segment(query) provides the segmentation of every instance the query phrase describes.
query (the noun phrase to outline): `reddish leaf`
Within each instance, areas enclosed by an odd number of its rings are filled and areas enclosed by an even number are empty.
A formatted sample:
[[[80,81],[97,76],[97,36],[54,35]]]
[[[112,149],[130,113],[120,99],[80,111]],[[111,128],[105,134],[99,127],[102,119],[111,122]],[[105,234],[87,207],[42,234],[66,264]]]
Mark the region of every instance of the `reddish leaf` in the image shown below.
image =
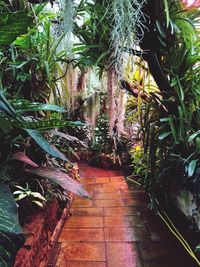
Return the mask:
[[[82,196],[82,197],[91,198],[87,192],[83,187],[83,186],[69,176],[65,173],[58,170],[54,168],[45,167],[41,167],[37,168],[29,168],[25,170],[36,175],[47,178],[58,184],[65,190],[71,191],[73,193]]]
[[[40,167],[27,156],[22,152],[18,152],[14,154],[12,158],[13,159],[21,161],[34,167]]]

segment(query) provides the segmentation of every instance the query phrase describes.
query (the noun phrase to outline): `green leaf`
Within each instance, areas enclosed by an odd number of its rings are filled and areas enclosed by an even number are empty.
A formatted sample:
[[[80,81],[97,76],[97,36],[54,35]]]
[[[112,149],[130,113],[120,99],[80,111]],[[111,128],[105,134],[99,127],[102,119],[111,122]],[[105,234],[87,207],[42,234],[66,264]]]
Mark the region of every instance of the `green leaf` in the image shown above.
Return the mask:
[[[181,101],[184,101],[184,92],[179,78],[177,77],[179,76],[176,77],[178,86],[180,92],[179,96]]]
[[[29,129],[26,129],[26,130],[28,133],[42,149],[46,152],[52,156],[60,159],[66,161],[68,161],[68,159],[54,146],[45,139],[38,131]]]
[[[200,134],[200,130],[197,131],[191,135],[190,136],[188,139],[188,142],[194,141],[192,140],[194,139]]]
[[[170,20],[169,11],[169,9],[168,0],[164,0],[165,11],[166,17],[166,24],[167,28],[168,28]]]
[[[79,44],[74,44],[73,49],[72,47],[72,52],[75,52],[73,53],[78,52],[83,51],[83,50],[91,48],[101,48],[104,46],[97,44],[89,45],[85,45],[81,43]]]
[[[81,184],[80,184],[65,173],[58,170],[54,168],[44,167],[41,167],[37,168],[28,168],[25,170],[36,175],[47,178],[58,184],[65,190],[67,190],[73,193],[81,196],[87,198],[91,198],[87,192],[82,186]]]
[[[12,131],[12,127],[10,121],[6,118],[0,117],[0,129],[6,134],[7,134]]]
[[[5,97],[1,89],[0,92],[0,108],[4,111],[9,115],[15,117],[16,113],[15,111],[8,101]]]
[[[191,177],[194,173],[196,166],[198,160],[194,160],[190,161],[190,162],[188,166],[188,177]]]
[[[156,21],[156,25],[159,33],[162,38],[166,38],[166,33],[164,32],[162,27],[159,21],[157,19]]]
[[[46,73],[48,79],[48,83],[51,84],[51,73],[49,63],[48,61],[44,61],[44,65]]]
[[[44,207],[43,203],[39,201],[33,200],[32,202],[34,203],[38,206],[42,208],[44,208]]]
[[[104,52],[99,56],[99,57],[95,63],[96,66],[100,65],[98,64],[101,63],[101,61],[107,57],[109,55],[110,55],[111,52],[108,50]]]
[[[28,195],[25,193],[21,193],[16,200],[18,201],[23,199],[27,197]]]
[[[21,190],[16,190],[18,191],[14,191],[13,194],[14,195],[23,193],[23,191]]]
[[[177,138],[177,134],[176,129],[174,125],[173,118],[171,115],[170,118],[169,122],[173,136],[176,144],[180,143],[179,142]]]
[[[46,201],[46,199],[38,192],[31,192],[31,195],[35,198],[37,198],[41,200]]]
[[[179,130],[179,137],[182,142],[184,139],[184,124],[183,111],[181,107],[179,106],[178,105],[179,119],[180,123]]]
[[[200,138],[198,136],[196,139],[196,150],[200,150]]]
[[[198,244],[195,248],[195,252],[199,252],[200,250],[200,244]]]
[[[168,117],[164,118],[162,118],[161,117],[160,122],[169,122],[170,120],[170,118]]]
[[[72,121],[64,121],[56,119],[49,119],[51,120],[36,121],[30,122],[14,121],[13,123],[15,127],[27,129],[27,128],[30,129],[45,131],[49,130],[53,128],[57,128],[71,126],[86,126],[86,124],[82,123],[79,121],[74,122]]]
[[[9,267],[14,265],[14,263],[17,251],[19,250],[24,243],[25,239],[21,228],[19,224],[17,209],[17,206],[8,186],[3,183],[0,183],[0,266],[2,266]]]
[[[7,115],[12,116],[14,116],[12,114],[5,104],[0,100],[0,110],[5,112]]]
[[[33,20],[33,18],[28,16],[25,12],[15,12],[17,13],[11,12],[2,12],[0,18],[0,45],[9,45],[19,36],[25,33],[26,32],[28,27],[32,24]]]
[[[63,107],[61,107],[56,105],[46,104],[34,103],[30,103],[27,107],[17,110],[18,113],[21,113],[33,111],[37,111],[41,110],[48,111],[55,111],[61,113],[67,112],[67,110]]]
[[[171,134],[171,132],[166,132],[159,135],[159,140],[163,140]]]

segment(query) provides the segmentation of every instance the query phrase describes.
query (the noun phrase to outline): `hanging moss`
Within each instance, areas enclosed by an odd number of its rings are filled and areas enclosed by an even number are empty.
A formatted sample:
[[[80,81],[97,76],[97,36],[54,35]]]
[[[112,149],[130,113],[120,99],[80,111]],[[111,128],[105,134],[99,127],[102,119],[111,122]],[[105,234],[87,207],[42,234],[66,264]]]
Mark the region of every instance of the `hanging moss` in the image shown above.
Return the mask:
[[[67,42],[68,40],[67,44],[70,45],[70,40],[72,36],[74,25],[74,5],[73,0],[60,0],[59,5],[60,5],[61,13],[61,28],[60,26],[61,32],[64,31],[66,32]]]
[[[146,0],[113,0],[107,9],[108,9],[107,13],[111,21],[112,26],[111,37],[111,47],[114,52],[113,59],[117,70],[121,69],[123,47],[125,46],[133,48],[140,43],[138,42],[142,37],[143,29],[142,31],[143,25],[144,20],[145,22],[145,17],[142,11],[142,8]],[[142,34],[138,34],[139,31]]]

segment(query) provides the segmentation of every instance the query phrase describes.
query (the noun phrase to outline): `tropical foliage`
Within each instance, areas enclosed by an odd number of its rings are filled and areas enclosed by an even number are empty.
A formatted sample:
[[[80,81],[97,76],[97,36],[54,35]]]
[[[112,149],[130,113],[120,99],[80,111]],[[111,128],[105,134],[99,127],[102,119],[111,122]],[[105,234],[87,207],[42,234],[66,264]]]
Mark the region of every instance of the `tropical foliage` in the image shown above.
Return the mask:
[[[160,210],[159,201],[165,203],[169,199],[172,185],[183,185],[194,191],[198,199],[200,195],[198,189],[200,182],[200,137],[199,122],[200,118],[199,71],[199,11],[196,4],[192,7],[181,1],[169,0],[112,0],[82,0],[78,1],[68,0],[53,1],[25,0],[14,1],[5,0],[0,2],[0,163],[0,194],[1,200],[0,255],[0,266],[12,266],[17,251],[25,240],[20,227],[14,195],[20,208],[27,203],[32,207],[44,207],[54,192],[65,198],[67,190],[84,197],[90,197],[81,185],[71,177],[70,172],[76,167],[70,162],[70,158],[79,159],[81,148],[91,150],[92,157],[99,159],[103,154],[122,164],[120,156],[124,153],[127,143],[131,156],[133,173],[151,197],[151,207]],[[93,86],[91,81],[94,76],[98,82]],[[90,129],[79,119],[90,123]]]
[[[156,209],[159,215],[168,226],[174,227],[170,220],[166,215],[161,215],[160,211],[167,210],[172,200],[172,192],[179,188],[184,187],[191,191],[195,196],[195,201],[199,202],[199,121],[199,95],[198,97],[199,71],[199,9],[194,7],[190,9],[186,9],[180,1],[159,1],[159,13],[154,12],[150,7],[147,11],[152,25],[148,32],[144,31],[144,36],[140,44],[141,47],[148,50],[147,54],[144,54],[143,59],[148,62],[148,67],[147,72],[151,73],[159,89],[157,92],[144,90],[143,94],[135,95],[139,101],[137,105],[132,105],[132,117],[135,113],[141,127],[140,131],[143,144],[143,148],[140,152],[132,151],[132,161],[134,165],[134,174],[137,174],[136,169],[139,171],[142,165],[144,164],[141,175],[137,180],[145,189],[149,194],[151,198],[150,207]],[[191,255],[199,266],[199,261],[191,249],[186,251]],[[147,78],[147,83],[152,83]],[[130,104],[128,111],[130,115]]]
[[[164,186],[164,191],[167,195],[167,188],[171,181],[179,181],[192,186],[198,183],[198,127],[199,113],[198,109],[199,103],[198,91],[199,75],[199,52],[198,33],[195,29],[195,25],[199,17],[199,12],[197,9],[193,10],[183,10],[180,4],[172,1],[167,10],[166,19],[160,17],[156,24],[158,37],[162,38],[162,43],[160,43],[160,49],[153,53],[158,57],[160,53],[162,57],[160,64],[168,77],[165,88],[157,82],[161,93],[150,93],[151,99],[150,103],[141,98],[142,118],[142,126],[144,149],[149,156],[148,162],[150,171],[145,174],[144,185],[149,192],[153,189],[155,196],[155,190],[160,191],[160,186]],[[149,67],[151,72],[151,65]]]
[[[63,36],[57,39],[53,37],[51,28],[52,20],[56,18],[56,14],[44,11],[45,4],[33,7],[25,6],[23,1],[15,2],[5,1],[1,1],[0,44],[0,56],[1,60],[0,77],[0,146],[2,151],[0,161],[1,166],[0,179],[1,186],[0,193],[1,197],[0,260],[0,266],[12,266],[14,261],[17,250],[21,247],[24,241],[24,237],[18,219],[17,207],[11,191],[16,198],[21,210],[28,200],[33,205],[43,207],[49,194],[45,188],[46,184],[46,178],[53,182],[51,188],[55,187],[55,183],[62,194],[68,190],[74,193],[85,197],[89,197],[88,193],[84,190],[80,184],[69,176],[64,163],[71,164],[64,154],[51,142],[55,141],[59,145],[57,136],[62,135],[59,131],[49,132],[57,128],[66,129],[70,127],[82,127],[83,123],[67,121],[67,110],[63,107],[53,104],[49,104],[48,100],[53,93],[54,97],[54,103],[62,102],[58,98],[57,82],[62,74],[60,64],[68,61],[65,52],[56,52]],[[77,138],[63,133],[64,137],[71,141],[79,141]],[[58,166],[52,165],[55,158],[61,161]],[[47,165],[39,167],[41,163]],[[43,176],[43,181],[38,178]],[[33,162],[30,158],[34,158]]]

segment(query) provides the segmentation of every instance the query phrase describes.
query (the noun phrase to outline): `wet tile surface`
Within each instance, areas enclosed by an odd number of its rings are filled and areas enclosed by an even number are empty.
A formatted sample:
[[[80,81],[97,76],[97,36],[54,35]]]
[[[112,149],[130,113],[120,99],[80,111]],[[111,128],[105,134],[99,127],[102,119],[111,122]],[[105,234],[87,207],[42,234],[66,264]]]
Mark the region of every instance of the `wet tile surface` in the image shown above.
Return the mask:
[[[99,178],[95,178],[95,182],[100,184],[103,183],[101,184],[110,183],[110,178],[108,177],[97,177]]]
[[[124,206],[123,200],[121,199],[109,199],[105,200],[99,199],[101,200],[97,199],[94,199],[94,207],[115,207]]]
[[[120,227],[144,227],[144,222],[143,222],[141,217],[139,216],[121,216],[119,217],[105,217],[104,220],[104,226],[107,227],[113,227],[111,228]]]
[[[67,262],[62,262],[59,267],[106,267],[106,262],[73,262],[65,261]]]
[[[148,238],[147,233],[145,228],[121,228],[117,227],[115,228],[105,228],[105,241],[110,242],[116,241],[127,242],[145,241]]]
[[[139,260],[138,258],[138,254],[134,243],[107,243],[106,246],[106,250],[108,262],[108,266],[112,267],[113,266],[120,267],[125,266],[136,267]]]
[[[83,199],[79,197],[77,197],[73,202],[73,207],[92,207],[93,205],[92,201],[87,199]]]
[[[94,199],[90,200],[75,196],[71,210],[72,215],[65,223],[58,241],[62,245],[57,260],[56,267],[181,267],[194,267],[189,258],[183,251],[182,247],[178,246],[167,228],[154,213],[147,208],[148,202],[148,198],[141,189],[133,184],[128,185],[124,177],[120,171],[112,171],[91,167],[85,164],[80,165],[81,182]]]
[[[137,199],[129,198],[124,198],[123,200],[124,206],[143,207],[147,207],[147,203],[144,199],[140,199],[136,198]]]
[[[102,208],[94,208],[90,207],[92,208],[75,208],[71,209],[72,215],[75,216],[95,216],[100,217],[104,215],[104,209]]]
[[[120,192],[116,193],[117,192],[113,193],[109,192],[111,193],[96,193],[94,196],[95,199],[106,200],[121,199],[122,195],[121,196]]]
[[[85,216],[72,216],[65,222],[64,227],[68,228],[96,228],[103,227],[103,217]]]
[[[136,209],[135,207],[108,207],[104,208],[104,215],[106,216],[110,216],[114,217],[118,216],[133,215],[139,215],[139,213]]]
[[[92,228],[86,229],[77,228],[75,229],[65,229],[67,228],[63,229],[58,241],[61,242],[65,243],[68,242],[103,242],[104,240],[104,233],[102,228],[100,229],[90,229]]]
[[[103,243],[82,243],[76,242],[78,243],[63,243],[61,249],[61,256],[62,260],[60,261],[105,261],[105,244]]]

